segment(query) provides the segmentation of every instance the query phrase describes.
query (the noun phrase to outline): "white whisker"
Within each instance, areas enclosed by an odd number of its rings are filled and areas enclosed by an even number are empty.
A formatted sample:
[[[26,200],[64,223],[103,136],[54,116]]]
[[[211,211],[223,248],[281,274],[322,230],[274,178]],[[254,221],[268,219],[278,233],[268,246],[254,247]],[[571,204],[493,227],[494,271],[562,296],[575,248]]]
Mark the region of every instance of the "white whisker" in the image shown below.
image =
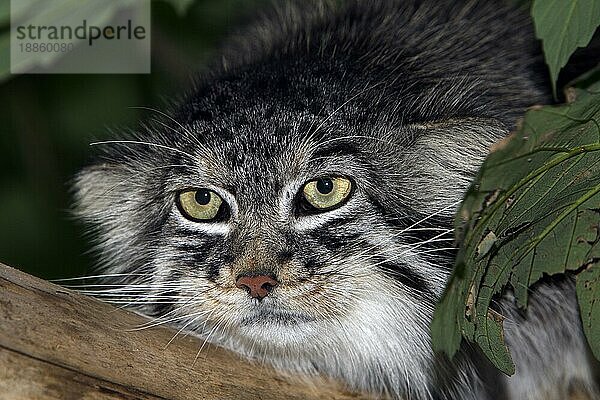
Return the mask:
[[[184,155],[188,157],[192,160],[196,160],[194,156],[188,153],[178,149],[168,146],[156,143],[140,141],[132,140],[109,140],[105,141],[95,142],[90,143],[90,146],[95,146],[99,145],[112,144],[126,145],[130,144],[145,145],[152,147],[155,147],[175,152]]]

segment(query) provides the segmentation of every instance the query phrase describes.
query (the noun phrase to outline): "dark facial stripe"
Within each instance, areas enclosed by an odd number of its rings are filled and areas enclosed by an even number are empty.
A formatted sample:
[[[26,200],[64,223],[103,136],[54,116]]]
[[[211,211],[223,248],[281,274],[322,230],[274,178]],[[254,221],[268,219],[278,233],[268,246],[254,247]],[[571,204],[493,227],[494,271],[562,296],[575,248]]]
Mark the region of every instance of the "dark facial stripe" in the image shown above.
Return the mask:
[[[423,243],[425,244],[419,245],[419,250],[437,249],[449,247],[453,246],[453,241],[439,240],[429,242],[427,241],[434,238],[443,232],[437,229],[448,229],[453,227],[453,219],[445,217],[435,216],[423,221],[422,220],[428,216],[413,213],[400,218],[389,213],[383,205],[379,202],[374,197],[370,196],[370,200],[378,212],[383,216],[385,223],[392,227],[407,230],[399,237],[409,245]],[[453,259],[456,252],[455,250],[444,250],[435,252],[436,257],[443,256]],[[453,238],[453,233],[449,232],[436,239],[448,239]],[[413,227],[417,229],[407,229]]]
[[[353,232],[345,233],[341,230],[336,232],[326,231],[320,234],[315,235],[315,239],[317,240],[320,245],[331,251],[339,249],[350,244],[355,244],[361,237],[361,233],[357,232]]]
[[[419,297],[435,298],[433,290],[425,278],[419,275],[409,266],[405,264],[397,264],[390,262],[380,264],[379,267],[392,277],[403,285],[411,288],[421,296]]]
[[[170,302],[166,299],[173,299],[181,294],[177,290],[173,290],[168,292],[159,294],[160,296],[164,296],[164,300],[157,304],[153,304],[149,313],[153,317],[159,317],[167,314],[174,310],[174,304]],[[174,299],[170,301],[175,301]]]
[[[184,227],[179,227],[169,234],[175,238],[182,238],[176,241],[172,245],[176,251],[175,255],[177,259],[189,268],[194,269],[194,272],[202,276],[211,281],[215,281],[223,265],[232,262],[233,258],[228,249],[225,239],[217,235],[214,236],[210,235],[203,236],[197,232],[191,231]],[[192,243],[186,242],[186,237],[191,237],[197,239]]]

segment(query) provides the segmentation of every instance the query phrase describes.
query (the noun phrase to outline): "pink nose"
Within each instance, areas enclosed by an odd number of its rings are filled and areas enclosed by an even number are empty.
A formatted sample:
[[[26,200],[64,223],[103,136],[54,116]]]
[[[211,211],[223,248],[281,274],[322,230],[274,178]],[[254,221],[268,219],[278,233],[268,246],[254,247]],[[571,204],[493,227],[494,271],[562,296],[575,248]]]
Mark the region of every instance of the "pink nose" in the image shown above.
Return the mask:
[[[267,296],[272,290],[275,287],[280,283],[272,277],[267,275],[243,275],[237,278],[236,287],[244,289],[248,292],[251,297],[256,299],[261,300]]]

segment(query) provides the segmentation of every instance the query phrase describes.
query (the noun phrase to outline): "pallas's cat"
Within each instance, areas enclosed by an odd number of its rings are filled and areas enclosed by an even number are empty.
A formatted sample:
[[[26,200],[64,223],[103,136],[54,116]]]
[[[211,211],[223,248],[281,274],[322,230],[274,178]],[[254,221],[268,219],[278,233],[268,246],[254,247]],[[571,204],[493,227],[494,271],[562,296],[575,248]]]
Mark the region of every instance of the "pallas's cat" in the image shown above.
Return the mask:
[[[507,135],[527,106],[552,101],[546,69],[526,13],[504,7],[497,1],[347,1],[327,3],[314,1],[280,5],[228,42],[179,107],[159,112],[137,131],[104,144],[99,159],[76,176],[76,213],[94,229],[101,268],[120,289],[117,293],[137,310],[248,357],[283,370],[338,379],[351,389],[406,399],[564,399],[574,387],[595,393],[589,355],[582,333],[570,278],[547,281],[534,289],[527,312],[515,308],[508,293],[496,304],[505,317],[506,338],[518,371],[510,378],[499,373],[468,344],[453,361],[432,352],[428,324],[452,268],[454,252],[452,217],[465,190],[492,143]]]

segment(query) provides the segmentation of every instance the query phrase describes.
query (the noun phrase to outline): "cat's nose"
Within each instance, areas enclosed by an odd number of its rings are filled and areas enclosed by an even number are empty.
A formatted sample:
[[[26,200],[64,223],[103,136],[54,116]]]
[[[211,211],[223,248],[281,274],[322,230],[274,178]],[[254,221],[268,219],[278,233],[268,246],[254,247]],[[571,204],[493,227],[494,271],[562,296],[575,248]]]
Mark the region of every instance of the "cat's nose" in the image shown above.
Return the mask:
[[[251,297],[256,299],[261,300],[267,296],[279,283],[274,277],[267,275],[252,275],[246,274],[238,277],[236,281],[236,286],[247,291]]]

